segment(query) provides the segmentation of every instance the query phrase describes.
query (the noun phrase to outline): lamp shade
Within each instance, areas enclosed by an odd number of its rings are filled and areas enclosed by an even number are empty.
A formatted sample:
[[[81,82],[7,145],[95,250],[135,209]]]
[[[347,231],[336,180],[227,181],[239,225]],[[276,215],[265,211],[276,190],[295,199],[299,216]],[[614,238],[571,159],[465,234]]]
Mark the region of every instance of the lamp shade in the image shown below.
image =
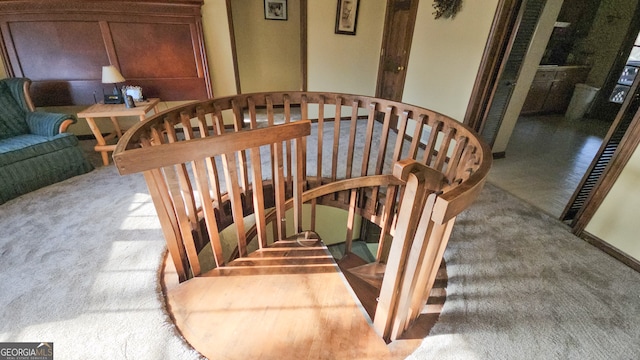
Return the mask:
[[[115,66],[111,65],[107,66],[103,66],[102,69],[102,83],[111,83],[113,84],[123,82],[126,80],[124,78]]]

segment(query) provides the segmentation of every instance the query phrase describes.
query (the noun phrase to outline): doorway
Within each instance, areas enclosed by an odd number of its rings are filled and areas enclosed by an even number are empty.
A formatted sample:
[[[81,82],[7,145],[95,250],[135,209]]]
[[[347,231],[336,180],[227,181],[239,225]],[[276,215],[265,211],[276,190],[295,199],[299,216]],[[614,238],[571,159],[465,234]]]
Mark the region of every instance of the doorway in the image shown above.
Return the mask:
[[[581,189],[586,185],[582,175],[590,173],[596,159],[606,158],[601,149],[607,145],[601,142],[611,136],[606,133],[611,129],[614,118],[618,121],[623,116],[615,110],[609,110],[606,117],[599,116],[597,111],[588,109],[585,114],[574,120],[564,116],[572,96],[557,96],[563,89],[559,80],[574,76],[566,71],[560,77],[556,71],[567,65],[581,65],[590,67],[589,75],[570,84],[570,91],[576,83],[586,83],[603,89],[595,103],[604,97],[608,102],[610,93],[603,84],[618,80],[623,70],[628,53],[625,43],[635,42],[638,29],[637,2],[619,1],[618,8],[609,1],[603,7],[600,0],[578,1],[566,0],[555,25],[563,28],[554,31],[530,89],[527,100],[537,100],[538,104],[525,104],[505,151],[506,158],[495,160],[492,172],[493,182],[557,218],[572,221],[578,212],[567,217],[566,205],[581,197],[584,205],[585,197],[573,192],[576,188]],[[540,71],[544,66],[555,67],[553,77]],[[534,94],[540,87],[544,90],[541,94]],[[600,177],[602,168],[595,173]],[[548,107],[544,109],[545,99]],[[573,32],[568,34],[567,27]]]

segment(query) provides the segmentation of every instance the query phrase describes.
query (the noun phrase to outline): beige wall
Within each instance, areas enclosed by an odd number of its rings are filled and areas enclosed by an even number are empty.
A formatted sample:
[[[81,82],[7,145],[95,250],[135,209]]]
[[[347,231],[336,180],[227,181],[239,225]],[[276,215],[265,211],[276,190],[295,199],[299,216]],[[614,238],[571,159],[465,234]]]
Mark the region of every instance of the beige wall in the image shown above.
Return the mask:
[[[518,119],[532,82],[541,60],[554,27],[555,22],[562,6],[564,0],[548,0],[540,17],[540,20],[534,34],[526,56],[523,62],[521,71],[518,78],[509,104],[507,108],[493,147],[492,152],[497,153],[505,151],[513,131]]]
[[[589,233],[594,235],[634,258],[640,261],[640,238],[638,228],[638,214],[640,214],[640,147],[634,153],[611,190],[585,229]]]
[[[433,14],[432,1],[421,1],[418,10],[403,97],[403,101],[428,108],[462,121],[467,107],[496,8],[498,0],[486,0],[482,1],[465,1],[461,11],[452,19],[434,19]]]
[[[234,68],[231,47],[231,42],[229,34],[229,26],[227,18],[226,0],[204,0],[204,4],[201,11],[203,24],[203,29],[208,62],[209,71],[213,88],[213,93],[215,97],[227,96],[237,94],[235,82]]]
[[[284,21],[264,19],[264,0],[236,0],[231,3],[241,88],[242,93],[287,90],[300,90],[302,82],[301,77],[300,54],[300,0],[288,0],[288,20]]]
[[[360,5],[355,36],[334,34],[336,10],[335,1],[317,0],[308,0],[308,91],[324,91],[348,93],[373,96],[375,91],[386,4],[386,0],[372,0],[360,1]]]

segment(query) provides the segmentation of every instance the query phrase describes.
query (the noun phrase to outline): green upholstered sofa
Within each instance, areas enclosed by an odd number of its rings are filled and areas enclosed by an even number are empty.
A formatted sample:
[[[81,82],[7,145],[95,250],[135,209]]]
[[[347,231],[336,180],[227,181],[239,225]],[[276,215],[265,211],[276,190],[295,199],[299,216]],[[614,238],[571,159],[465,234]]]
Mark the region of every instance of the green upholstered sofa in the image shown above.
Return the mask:
[[[0,79],[0,204],[23,194],[77,175],[91,171],[93,167],[87,160],[79,146],[78,140],[73,134],[65,132],[68,126],[76,122],[76,117],[69,115],[36,111],[29,95],[30,80],[25,78]]]

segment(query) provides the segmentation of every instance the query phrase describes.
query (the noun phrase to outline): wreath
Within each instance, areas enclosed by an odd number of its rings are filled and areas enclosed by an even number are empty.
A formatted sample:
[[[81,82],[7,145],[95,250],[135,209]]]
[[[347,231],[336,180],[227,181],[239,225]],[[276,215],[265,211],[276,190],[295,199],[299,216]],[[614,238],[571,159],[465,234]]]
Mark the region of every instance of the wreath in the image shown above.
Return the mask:
[[[434,13],[435,19],[444,18],[454,18],[456,14],[460,11],[462,4],[462,0],[434,0],[433,7],[435,9]]]

